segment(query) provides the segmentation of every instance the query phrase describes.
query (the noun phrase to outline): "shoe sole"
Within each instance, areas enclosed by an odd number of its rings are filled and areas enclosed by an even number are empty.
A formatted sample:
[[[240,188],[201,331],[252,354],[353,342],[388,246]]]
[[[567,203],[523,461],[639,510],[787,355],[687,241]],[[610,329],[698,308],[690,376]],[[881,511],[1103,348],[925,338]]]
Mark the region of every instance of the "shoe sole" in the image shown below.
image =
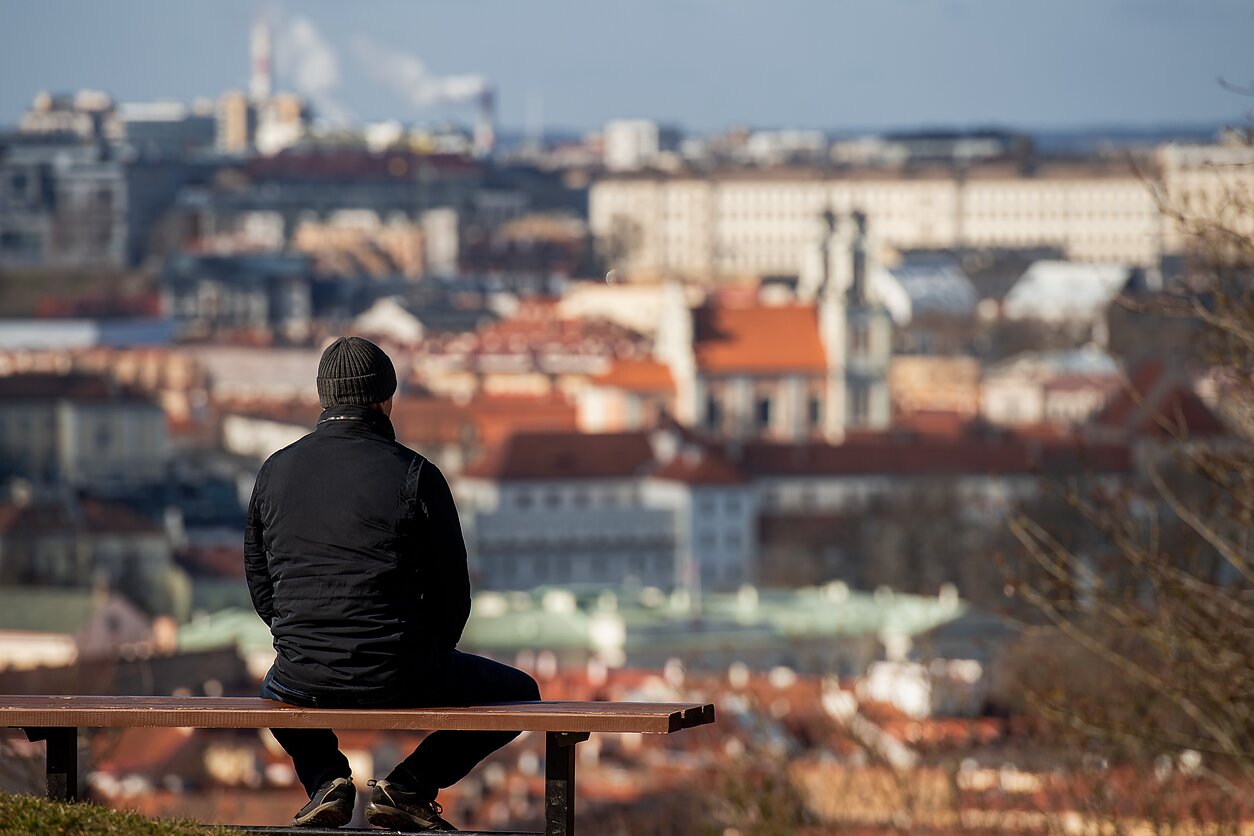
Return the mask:
[[[291,826],[296,827],[313,827],[317,826],[332,827],[340,827],[349,822],[353,816],[350,810],[346,815],[339,802],[329,801],[322,804],[313,810],[301,817],[294,819]]]
[[[429,824],[399,809],[385,805],[369,802],[365,809],[366,818],[368,823],[377,827],[404,832],[456,832],[438,829],[438,825]]]

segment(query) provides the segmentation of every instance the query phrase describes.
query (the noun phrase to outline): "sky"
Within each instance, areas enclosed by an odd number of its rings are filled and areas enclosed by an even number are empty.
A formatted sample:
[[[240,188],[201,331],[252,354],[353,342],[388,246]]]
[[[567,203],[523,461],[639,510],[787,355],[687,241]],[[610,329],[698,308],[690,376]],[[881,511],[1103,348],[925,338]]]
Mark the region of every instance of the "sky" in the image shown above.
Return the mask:
[[[321,114],[335,121],[394,119],[415,123],[473,118],[463,99],[485,82],[497,89],[499,123],[507,129],[593,130],[613,118],[652,118],[693,131],[715,131],[736,125],[844,130],[995,125],[1027,129],[1249,124],[1254,100],[1222,89],[1217,78],[1248,85],[1254,74],[1254,4],[1246,0],[620,0],[288,0],[108,0],[0,0],[0,125],[15,123],[38,90],[103,89],[121,101],[207,97],[248,84],[248,29],[259,14],[273,22],[279,86],[311,96]]]

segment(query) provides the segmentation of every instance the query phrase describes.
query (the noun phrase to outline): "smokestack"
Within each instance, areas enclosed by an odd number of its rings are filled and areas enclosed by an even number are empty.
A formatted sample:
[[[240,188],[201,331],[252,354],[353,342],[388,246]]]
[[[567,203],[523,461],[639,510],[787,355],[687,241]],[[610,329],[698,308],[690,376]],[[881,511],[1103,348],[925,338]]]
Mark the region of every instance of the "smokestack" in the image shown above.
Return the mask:
[[[254,22],[251,31],[251,62],[250,93],[253,100],[259,103],[268,100],[272,93],[272,75],[271,42],[269,26],[265,18],[261,17]]]
[[[495,93],[493,88],[485,85],[479,96],[479,109],[474,130],[474,147],[476,156],[481,157],[491,156],[495,141]]]

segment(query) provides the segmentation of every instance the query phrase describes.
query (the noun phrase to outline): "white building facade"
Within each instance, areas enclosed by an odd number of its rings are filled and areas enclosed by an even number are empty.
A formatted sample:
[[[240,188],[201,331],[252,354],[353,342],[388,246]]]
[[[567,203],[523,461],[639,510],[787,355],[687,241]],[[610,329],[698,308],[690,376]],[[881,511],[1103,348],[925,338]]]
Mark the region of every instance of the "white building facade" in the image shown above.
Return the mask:
[[[813,236],[814,223],[827,209],[840,214],[863,210],[882,242],[897,249],[949,248],[961,246],[1018,248],[1055,246],[1070,260],[1151,266],[1179,245],[1160,210],[1149,182],[1126,165],[1044,165],[1027,175],[1011,167],[990,164],[959,170],[940,168],[905,173],[889,170],[774,169],[766,170],[734,169],[711,173],[645,173],[612,175],[593,184],[589,198],[590,227],[599,240],[615,242],[621,255],[615,267],[631,275],[691,276],[706,280],[771,275],[798,275]],[[1223,168],[1190,165],[1196,155],[1163,154],[1164,176],[1174,194],[1219,194],[1228,175]]]

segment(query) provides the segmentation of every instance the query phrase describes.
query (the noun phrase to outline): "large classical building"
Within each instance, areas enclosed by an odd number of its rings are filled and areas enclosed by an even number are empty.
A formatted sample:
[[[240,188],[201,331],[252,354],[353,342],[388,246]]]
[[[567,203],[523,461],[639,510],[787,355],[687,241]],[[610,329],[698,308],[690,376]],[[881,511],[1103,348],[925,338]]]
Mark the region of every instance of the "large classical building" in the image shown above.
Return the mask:
[[[1155,191],[1183,201],[1211,205],[1236,189],[1248,198],[1253,194],[1251,166],[1232,165],[1234,157],[1248,162],[1254,153],[1249,147],[1182,148],[1166,147],[1139,172],[1126,162],[1044,163],[1029,171],[1007,164],[898,169],[787,168],[665,172],[651,171],[615,174],[593,184],[589,198],[590,226],[622,274],[714,278],[798,274],[823,212],[865,211],[882,242],[897,249],[969,247],[1060,247],[1069,260],[1153,266],[1163,254],[1179,250],[1183,241],[1161,210]]]

